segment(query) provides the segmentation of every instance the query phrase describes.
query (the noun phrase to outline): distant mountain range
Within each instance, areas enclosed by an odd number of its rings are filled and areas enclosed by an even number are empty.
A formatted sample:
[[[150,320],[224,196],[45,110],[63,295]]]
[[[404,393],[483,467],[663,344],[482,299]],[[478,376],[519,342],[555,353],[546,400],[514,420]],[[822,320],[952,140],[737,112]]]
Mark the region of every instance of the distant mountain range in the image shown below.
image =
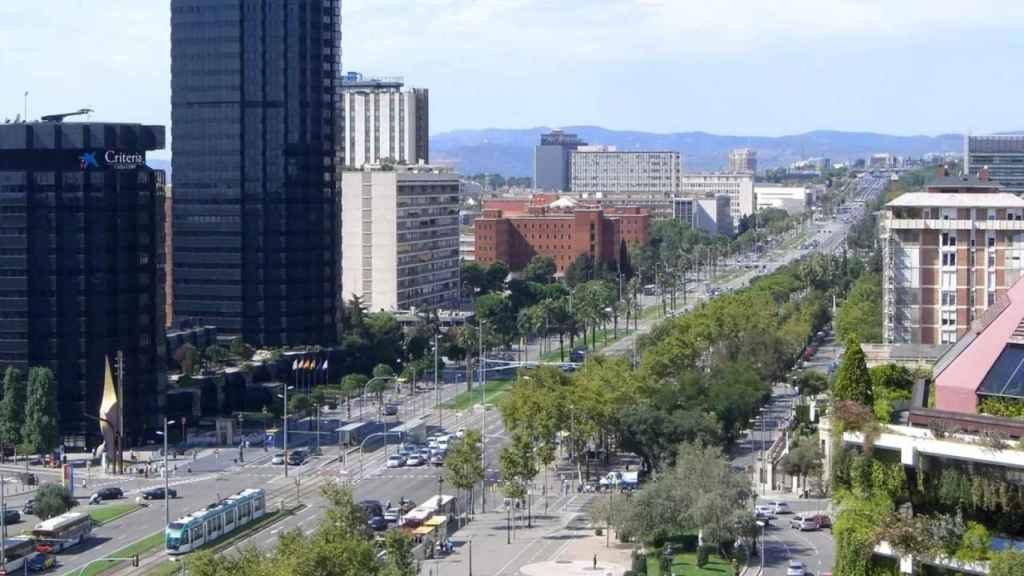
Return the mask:
[[[835,162],[864,158],[876,153],[889,153],[900,156],[919,157],[928,153],[962,152],[964,138],[958,134],[944,134],[936,136],[898,136],[866,132],[818,131],[778,137],[727,136],[696,132],[662,134],[645,132],[611,130],[594,126],[567,126],[563,131],[575,133],[590,144],[614,145],[620,149],[674,150],[682,153],[685,171],[721,170],[725,167],[729,150],[748,146],[757,150],[759,167],[769,168],[788,165],[796,161],[810,157],[829,157]],[[533,169],[533,151],[546,127],[528,129],[493,129],[452,131],[431,136],[430,142],[431,162],[455,164],[460,173],[468,175],[486,172],[512,176],[531,176]]]

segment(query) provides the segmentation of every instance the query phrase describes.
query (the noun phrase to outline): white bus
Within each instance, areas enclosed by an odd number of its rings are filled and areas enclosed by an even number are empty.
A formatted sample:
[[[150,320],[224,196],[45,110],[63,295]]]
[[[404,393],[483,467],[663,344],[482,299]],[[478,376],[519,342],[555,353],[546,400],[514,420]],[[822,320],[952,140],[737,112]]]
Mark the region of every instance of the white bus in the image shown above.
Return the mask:
[[[38,523],[31,534],[37,543],[36,547],[39,552],[48,553],[55,553],[81,543],[91,535],[92,527],[92,520],[87,513],[68,512]]]
[[[5,539],[4,543],[6,562],[5,566],[7,574],[14,574],[25,569],[25,564],[37,554],[36,541],[30,537],[22,536]]]

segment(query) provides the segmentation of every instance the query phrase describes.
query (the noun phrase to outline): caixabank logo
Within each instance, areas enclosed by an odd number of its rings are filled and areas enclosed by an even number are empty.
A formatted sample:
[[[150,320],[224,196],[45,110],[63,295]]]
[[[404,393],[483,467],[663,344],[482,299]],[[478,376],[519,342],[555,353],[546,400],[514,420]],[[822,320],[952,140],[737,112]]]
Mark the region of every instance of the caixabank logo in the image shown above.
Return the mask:
[[[98,152],[84,152],[78,157],[81,171],[85,171],[91,168],[109,168],[117,170],[131,170],[145,164],[145,155],[137,152],[127,152],[111,150],[106,150],[101,154]]]

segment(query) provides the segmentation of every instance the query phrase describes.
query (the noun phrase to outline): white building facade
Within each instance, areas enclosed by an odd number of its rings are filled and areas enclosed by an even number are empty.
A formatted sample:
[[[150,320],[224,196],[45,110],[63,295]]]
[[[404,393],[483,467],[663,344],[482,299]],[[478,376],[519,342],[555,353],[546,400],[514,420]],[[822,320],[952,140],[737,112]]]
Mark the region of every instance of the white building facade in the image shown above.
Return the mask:
[[[341,105],[344,122],[344,167],[358,169],[368,165],[429,163],[429,93],[426,89],[404,88],[400,79],[364,79],[360,76],[351,74],[342,83]]]
[[[805,186],[801,187],[767,186],[755,186],[755,195],[758,210],[769,208],[781,209],[790,214],[800,214],[809,208],[815,200],[818,190],[814,187]]]
[[[636,198],[652,197],[668,199],[678,194],[682,169],[681,153],[672,151],[620,151],[610,146],[580,146],[571,154],[571,188],[574,195],[590,198]]]
[[[730,213],[732,217],[734,228],[738,228],[740,219],[753,213],[755,209],[754,179],[751,173],[689,173],[682,176],[680,195],[684,197],[705,198],[723,195],[728,196],[730,200]]]
[[[459,224],[460,184],[457,176],[438,166],[398,166],[393,170],[367,169],[343,173],[342,183],[342,290],[345,300],[357,294],[370,310],[396,310],[414,307],[428,309],[445,307],[457,303],[459,290]]]

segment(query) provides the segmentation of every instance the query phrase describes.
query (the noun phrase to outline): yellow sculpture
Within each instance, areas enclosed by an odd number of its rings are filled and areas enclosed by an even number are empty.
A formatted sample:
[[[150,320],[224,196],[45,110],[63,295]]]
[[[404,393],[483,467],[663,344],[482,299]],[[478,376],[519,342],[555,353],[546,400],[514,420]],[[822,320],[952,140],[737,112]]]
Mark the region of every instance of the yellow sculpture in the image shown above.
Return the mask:
[[[104,389],[99,413],[101,430],[104,440],[104,448],[107,464],[116,465],[117,441],[116,437],[121,424],[119,418],[118,399],[108,356],[105,361]]]

